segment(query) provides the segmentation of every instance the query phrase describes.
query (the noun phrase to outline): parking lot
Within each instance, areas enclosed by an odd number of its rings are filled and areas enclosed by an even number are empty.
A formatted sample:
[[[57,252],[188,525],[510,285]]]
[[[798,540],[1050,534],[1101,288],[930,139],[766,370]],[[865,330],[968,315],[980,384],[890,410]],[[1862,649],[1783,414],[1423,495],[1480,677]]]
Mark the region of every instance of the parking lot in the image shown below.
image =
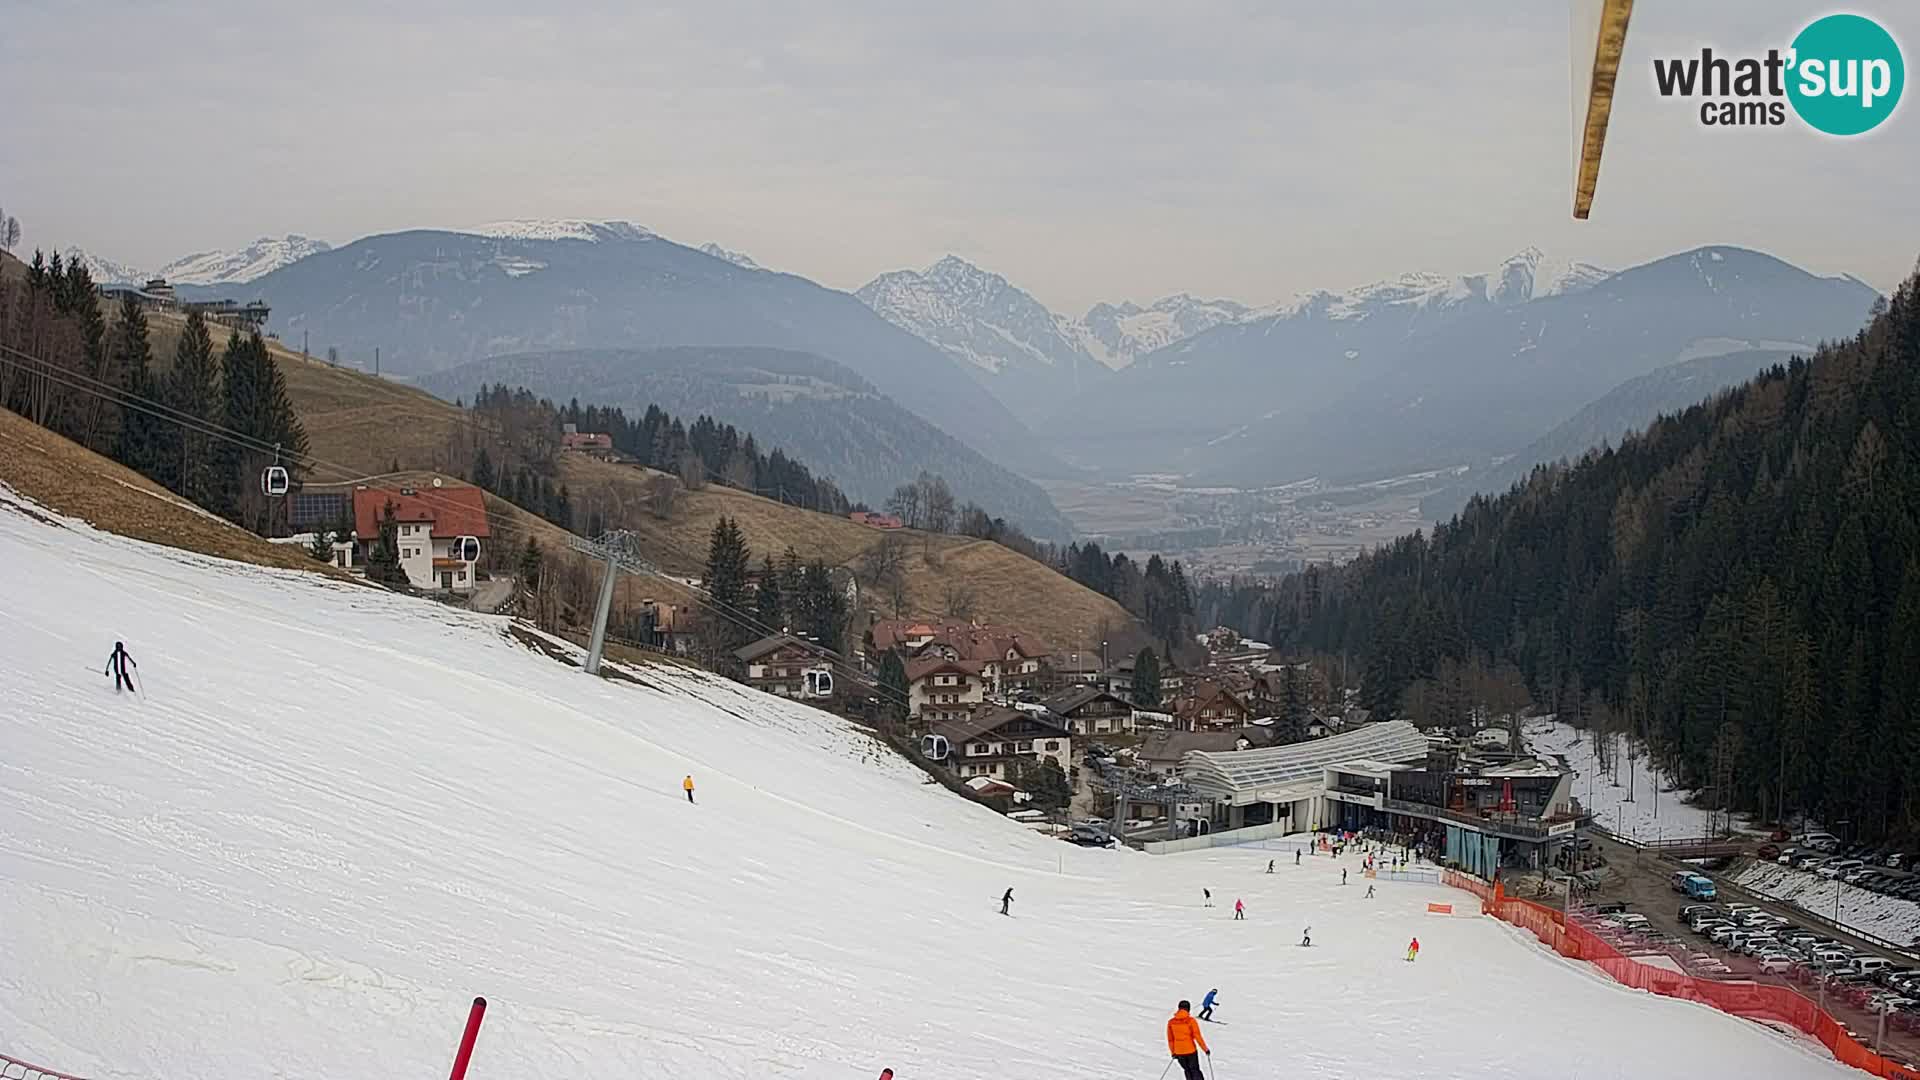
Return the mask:
[[[1716,907],[1724,918],[1730,905],[1747,905],[1755,914],[1739,920],[1757,925],[1733,928],[1753,932],[1773,923],[1776,942],[1798,933],[1804,944],[1779,950],[1788,959],[1764,965],[1762,959],[1695,932],[1679,915],[1681,908],[1699,903],[1674,891],[1670,879],[1680,867],[1598,834],[1593,838],[1610,871],[1600,887],[1582,899],[1588,909],[1580,919],[1598,921],[1599,911],[1623,904],[1622,913],[1644,918],[1646,930],[1612,927],[1606,931],[1626,951],[1665,958],[1660,963],[1680,965],[1699,977],[1774,983],[1818,1000],[1862,1042],[1872,1046],[1880,1029],[1880,1017],[1868,1008],[1872,995],[1901,993],[1894,986],[1911,985],[1910,997],[1920,998],[1920,981],[1904,984],[1885,971],[1878,980],[1840,976],[1842,964],[1816,964],[1807,945],[1841,948],[1858,957],[1880,957],[1891,961],[1891,973],[1920,968],[1911,958],[1810,920],[1796,908],[1745,892],[1720,880]],[[1920,1062],[1920,1007],[1889,1010],[1882,1051],[1906,1063]]]

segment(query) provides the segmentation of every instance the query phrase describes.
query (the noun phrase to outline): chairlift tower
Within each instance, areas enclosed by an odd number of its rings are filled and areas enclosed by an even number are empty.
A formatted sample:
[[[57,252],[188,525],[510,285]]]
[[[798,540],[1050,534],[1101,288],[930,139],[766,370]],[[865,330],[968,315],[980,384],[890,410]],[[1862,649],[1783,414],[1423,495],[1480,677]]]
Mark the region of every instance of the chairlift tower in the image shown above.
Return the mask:
[[[639,536],[628,530],[612,530],[591,540],[571,536],[569,543],[570,549],[603,561],[605,566],[586,658],[583,669],[588,675],[598,675],[603,657],[606,633],[617,576],[622,571],[639,575],[661,576],[661,572],[640,553]]]

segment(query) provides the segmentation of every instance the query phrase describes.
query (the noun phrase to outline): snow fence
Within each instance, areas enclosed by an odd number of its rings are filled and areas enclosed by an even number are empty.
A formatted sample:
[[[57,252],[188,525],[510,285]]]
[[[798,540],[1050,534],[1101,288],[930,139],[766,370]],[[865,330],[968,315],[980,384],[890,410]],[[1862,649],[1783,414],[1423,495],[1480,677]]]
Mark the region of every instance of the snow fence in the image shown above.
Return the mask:
[[[1482,900],[1482,912],[1525,929],[1566,958],[1587,962],[1622,984],[1653,993],[1707,1004],[1731,1015],[1794,1027],[1824,1044],[1838,1061],[1887,1080],[1920,1080],[1920,1073],[1874,1052],[1851,1036],[1843,1024],[1820,1008],[1815,1001],[1783,986],[1748,982],[1724,982],[1689,975],[1640,962],[1576,923],[1567,923],[1562,911],[1527,900],[1506,897],[1503,883],[1488,881],[1451,869],[1443,876],[1446,884],[1475,893]]]
[[[0,1054],[0,1078],[7,1080],[80,1080],[75,1077],[13,1058],[4,1054]]]

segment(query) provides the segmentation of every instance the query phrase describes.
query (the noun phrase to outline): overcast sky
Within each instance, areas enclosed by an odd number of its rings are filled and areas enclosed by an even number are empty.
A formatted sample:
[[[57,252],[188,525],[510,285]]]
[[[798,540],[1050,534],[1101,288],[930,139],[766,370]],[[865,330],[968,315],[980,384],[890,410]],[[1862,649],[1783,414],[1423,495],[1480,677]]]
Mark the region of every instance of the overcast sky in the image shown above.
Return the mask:
[[[629,218],[684,243],[720,242],[772,266],[850,290],[877,273],[957,253],[1003,273],[1058,310],[1184,291],[1268,304],[1309,288],[1344,287],[1410,270],[1487,270],[1524,246],[1619,267],[1706,242],[1758,246],[1820,273],[1848,272],[1890,289],[1920,256],[1920,91],[1875,135],[1839,142],[1799,128],[1703,129],[1693,107],[1652,93],[1651,57],[1785,44],[1824,4],[1673,2],[1637,6],[1592,221],[1572,222],[1568,38],[1566,4],[1279,3],[812,0],[808,3],[496,3],[490,0],[301,4],[0,0],[0,204],[23,221],[26,245],[78,246],[139,267],[293,231],[341,244],[370,233],[523,217]],[[1880,1],[1852,7],[1889,25],[1915,63],[1920,9]]]

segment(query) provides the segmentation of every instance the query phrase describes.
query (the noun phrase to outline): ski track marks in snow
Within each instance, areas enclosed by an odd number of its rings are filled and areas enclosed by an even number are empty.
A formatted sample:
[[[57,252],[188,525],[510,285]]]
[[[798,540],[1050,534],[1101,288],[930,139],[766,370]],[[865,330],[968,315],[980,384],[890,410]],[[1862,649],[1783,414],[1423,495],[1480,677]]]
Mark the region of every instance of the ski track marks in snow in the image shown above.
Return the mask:
[[[1425,916],[1426,900],[1462,901],[1447,889],[1383,881],[1373,902],[1323,857],[1265,876],[1266,849],[1161,857],[1071,848],[954,797],[835,718],[670,664],[625,669],[650,685],[589,677],[532,650],[499,617],[470,614],[304,574],[228,563],[102,534],[74,520],[0,513],[0,558],[15,583],[0,614],[0,957],[0,1028],[6,1051],[101,1080],[203,1080],[444,1070],[472,995],[492,1001],[472,1080],[555,1076],[853,1078],[892,1066],[903,1079],[980,1077],[1070,1079],[1154,1076],[1165,1063],[1163,1025],[1175,999],[1221,987],[1224,1021],[1211,1041],[1228,1076],[1530,1078],[1567,1059],[1597,1077],[1852,1076],[1834,1062],[1755,1025],[1607,984],[1487,918]],[[115,637],[139,660],[144,694],[117,696],[98,671]],[[691,771],[701,803],[687,806],[677,785]],[[1407,936],[1426,946],[1417,965],[1400,960]],[[997,896],[1014,887],[1014,919],[997,915]],[[1316,948],[1294,947],[1311,922]],[[1221,906],[1200,908],[1202,883]]]

